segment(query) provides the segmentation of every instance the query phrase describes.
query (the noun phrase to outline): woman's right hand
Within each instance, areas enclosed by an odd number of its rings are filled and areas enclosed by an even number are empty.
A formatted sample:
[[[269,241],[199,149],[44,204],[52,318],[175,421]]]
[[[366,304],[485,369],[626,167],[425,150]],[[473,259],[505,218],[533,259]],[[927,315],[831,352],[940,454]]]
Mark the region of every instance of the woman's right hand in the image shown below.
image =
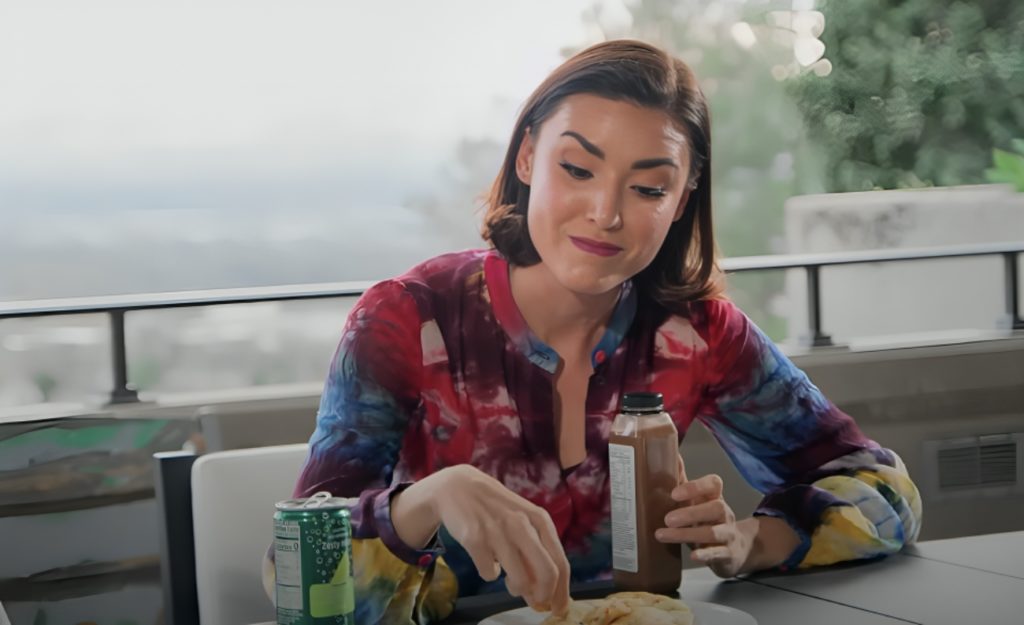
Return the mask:
[[[416,514],[414,502],[421,501],[429,511],[435,530],[438,523],[444,525],[448,532],[470,555],[481,577],[489,582],[497,579],[503,569],[506,574],[505,584],[512,596],[521,596],[534,610],[547,611],[562,616],[567,612],[569,603],[569,565],[553,522],[545,510],[511,491],[496,479],[469,465],[457,465],[442,470],[418,482],[401,493],[392,501],[392,518],[399,536],[404,538],[401,526],[408,517]]]

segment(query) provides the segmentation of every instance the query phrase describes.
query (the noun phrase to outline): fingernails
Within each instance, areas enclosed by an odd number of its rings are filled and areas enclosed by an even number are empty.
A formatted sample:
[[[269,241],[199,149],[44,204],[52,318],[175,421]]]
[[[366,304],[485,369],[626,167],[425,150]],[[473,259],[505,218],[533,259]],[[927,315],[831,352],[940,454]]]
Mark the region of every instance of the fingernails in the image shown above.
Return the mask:
[[[660,529],[655,531],[655,538],[659,540],[664,540],[668,537],[668,533],[665,529]]]
[[[709,558],[709,554],[708,550],[704,549],[699,549],[692,552],[692,556],[695,560],[703,562]]]

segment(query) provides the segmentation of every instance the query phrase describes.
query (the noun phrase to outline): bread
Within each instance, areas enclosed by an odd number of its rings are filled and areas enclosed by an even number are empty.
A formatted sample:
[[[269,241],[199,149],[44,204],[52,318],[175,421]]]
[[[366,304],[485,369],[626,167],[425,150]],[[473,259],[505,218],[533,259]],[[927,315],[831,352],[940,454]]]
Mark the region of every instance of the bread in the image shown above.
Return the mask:
[[[544,620],[542,625],[693,625],[694,621],[692,612],[682,601],[668,597],[644,592],[623,592],[612,594],[605,598],[596,600],[574,601],[570,606],[568,614],[562,619],[553,615]]]

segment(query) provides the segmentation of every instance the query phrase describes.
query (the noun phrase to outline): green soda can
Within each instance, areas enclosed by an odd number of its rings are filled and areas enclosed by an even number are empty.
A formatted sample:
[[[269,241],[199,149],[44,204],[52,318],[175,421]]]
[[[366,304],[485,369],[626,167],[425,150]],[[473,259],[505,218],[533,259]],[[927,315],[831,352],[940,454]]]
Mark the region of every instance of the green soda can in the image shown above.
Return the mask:
[[[274,519],[277,625],[353,625],[355,603],[352,573],[351,532],[350,516],[341,499],[332,497],[329,492],[318,492],[309,498],[289,500],[277,503]]]

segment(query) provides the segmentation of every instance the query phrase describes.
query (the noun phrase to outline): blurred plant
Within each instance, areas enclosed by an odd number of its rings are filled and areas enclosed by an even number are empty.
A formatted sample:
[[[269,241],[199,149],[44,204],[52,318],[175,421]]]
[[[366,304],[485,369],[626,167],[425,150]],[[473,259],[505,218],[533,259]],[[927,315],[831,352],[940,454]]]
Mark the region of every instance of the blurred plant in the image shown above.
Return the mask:
[[[39,392],[43,402],[50,402],[58,385],[58,380],[54,375],[48,372],[36,372],[32,378],[33,382]]]
[[[164,366],[159,358],[148,355],[129,362],[129,373],[128,377],[133,387],[140,391],[145,391],[152,390],[160,381],[163,375]]]
[[[947,3],[930,0],[827,0],[820,8],[828,22],[821,36],[832,71],[826,78],[808,72],[786,82],[800,107],[810,136],[825,149],[827,166],[825,178],[828,191],[847,191],[983,183],[993,147],[1006,147],[1010,138],[1024,132],[1024,3],[1014,0],[983,0]]]
[[[1024,139],[1014,139],[1011,143],[1016,152],[1014,153],[998,149],[993,149],[993,161],[994,167],[986,170],[986,176],[989,181],[995,183],[1008,183],[1014,185],[1017,191],[1024,192]]]

